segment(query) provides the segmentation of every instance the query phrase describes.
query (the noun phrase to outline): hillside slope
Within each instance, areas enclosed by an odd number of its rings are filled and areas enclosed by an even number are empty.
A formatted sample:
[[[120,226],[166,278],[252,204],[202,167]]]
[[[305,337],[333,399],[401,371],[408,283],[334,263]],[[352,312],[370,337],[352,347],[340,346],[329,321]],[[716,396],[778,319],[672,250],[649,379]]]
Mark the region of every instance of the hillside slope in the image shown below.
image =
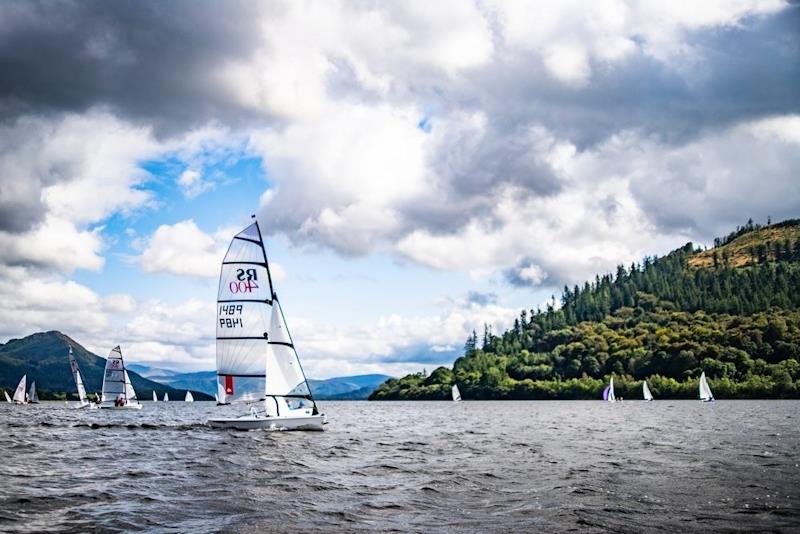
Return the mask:
[[[656,397],[696,398],[697,377],[704,369],[721,397],[797,397],[800,369],[800,221],[794,220],[766,227],[749,224],[728,236],[710,251],[696,250],[690,243],[664,257],[645,258],[641,264],[618,268],[615,275],[607,274],[583,285],[564,289],[560,308],[550,304],[545,310],[522,311],[513,328],[497,337],[487,330],[480,341],[476,333],[467,340],[464,356],[455,361],[453,369],[439,368],[429,375],[415,374],[386,382],[371,395],[370,399],[447,399],[452,382],[459,383],[463,398],[597,398],[610,377],[615,376],[620,394],[636,394],[642,380],[647,378]],[[740,261],[741,250],[762,252],[746,262]],[[763,252],[771,243],[773,254]]]
[[[62,396],[53,394],[67,392],[72,399],[74,395],[75,387],[69,367],[67,354],[70,346],[84,376],[87,392],[99,392],[102,387],[105,359],[90,352],[74,340],[58,331],[51,331],[44,333],[37,333],[21,339],[13,339],[5,344],[0,345],[0,388],[13,391],[22,375],[27,374],[29,383],[35,379],[41,399],[47,399]],[[149,400],[155,390],[160,399],[166,391],[174,399],[182,399],[186,391],[161,384],[143,377],[133,371],[129,371],[133,386],[140,400]],[[196,400],[209,400],[214,398],[200,392],[193,391]]]

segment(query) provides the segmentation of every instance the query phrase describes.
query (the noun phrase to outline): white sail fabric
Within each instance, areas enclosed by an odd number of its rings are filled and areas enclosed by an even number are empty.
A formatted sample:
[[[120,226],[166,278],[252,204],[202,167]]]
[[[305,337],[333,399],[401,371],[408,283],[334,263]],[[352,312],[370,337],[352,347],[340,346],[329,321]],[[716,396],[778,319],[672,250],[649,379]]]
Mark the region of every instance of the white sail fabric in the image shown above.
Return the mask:
[[[653,396],[650,390],[646,381],[647,380],[643,381],[643,396],[644,400],[649,401],[653,400]]]
[[[125,388],[125,396],[128,401],[138,401],[136,394],[132,386],[132,383],[126,369],[124,372]]]
[[[113,402],[120,396],[124,396],[125,390],[125,377],[124,364],[122,358],[120,346],[116,346],[110,353],[106,361],[101,396],[101,402]]]
[[[222,265],[218,290],[217,327],[217,363],[218,395],[220,403],[256,401],[263,398],[266,387],[266,370],[265,359],[268,349],[269,332],[272,309],[273,292],[267,259],[258,223],[254,222],[234,237],[230,244]]]
[[[713,399],[713,395],[707,382],[707,380],[704,372],[701,373],[699,388],[699,396],[701,400],[707,401]]]
[[[27,379],[27,375],[24,375],[20,381],[17,387],[13,396],[13,401],[17,403],[26,403],[26,393]]]
[[[136,394],[133,388],[128,374],[125,368],[120,347],[116,346],[110,353],[106,361],[101,398],[101,402],[114,402],[118,399],[123,399],[126,403],[137,402]]]
[[[169,401],[168,391],[167,393],[166,391],[163,397],[163,401],[165,402]]]
[[[4,389],[3,392],[7,403],[11,403],[12,401],[11,396],[10,398],[8,394]]]
[[[17,384],[17,388],[14,392],[14,402],[25,403],[25,389],[28,385],[28,375],[22,375],[22,380],[19,381],[19,384]]]
[[[152,396],[153,402],[157,402],[158,401],[155,390],[152,391]]]
[[[70,346],[68,355],[70,367],[81,404],[85,404],[88,402],[83,380],[76,360],[73,354],[72,348]]]
[[[35,381],[32,381],[31,384],[28,394],[28,402],[33,403],[38,403],[39,401],[38,394],[37,394]]]
[[[194,402],[194,400],[193,396],[191,392],[187,390],[185,397],[185,402]]]
[[[613,376],[610,380],[608,398],[606,399],[610,402],[612,402],[616,401],[616,399],[614,391],[614,385]]]
[[[265,392],[266,396],[310,396],[310,390],[288,331],[278,300],[276,298],[272,308],[272,315],[269,336],[268,349],[266,359],[266,385]]]
[[[454,384],[451,389],[453,401],[457,402],[462,400],[458,386]]]

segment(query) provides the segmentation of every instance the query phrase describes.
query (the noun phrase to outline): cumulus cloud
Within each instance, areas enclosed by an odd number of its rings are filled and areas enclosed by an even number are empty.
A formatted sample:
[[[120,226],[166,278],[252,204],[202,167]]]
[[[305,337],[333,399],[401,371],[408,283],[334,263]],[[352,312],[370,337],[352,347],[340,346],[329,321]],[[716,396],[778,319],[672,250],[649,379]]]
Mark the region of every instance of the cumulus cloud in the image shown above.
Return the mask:
[[[218,232],[216,237],[203,232],[191,219],[168,225],[160,225],[149,239],[137,262],[143,270],[150,273],[163,272],[172,274],[214,278],[219,276],[220,265],[232,233],[226,239],[223,232]]]

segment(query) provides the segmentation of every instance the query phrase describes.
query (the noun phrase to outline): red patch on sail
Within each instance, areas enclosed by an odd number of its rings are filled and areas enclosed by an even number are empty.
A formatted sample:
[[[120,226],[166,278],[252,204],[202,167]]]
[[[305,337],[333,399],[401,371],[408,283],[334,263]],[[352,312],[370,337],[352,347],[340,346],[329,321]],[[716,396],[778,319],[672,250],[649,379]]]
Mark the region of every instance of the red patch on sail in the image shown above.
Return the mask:
[[[231,395],[234,393],[233,382],[233,377],[231,376],[225,376],[225,389],[226,395]]]

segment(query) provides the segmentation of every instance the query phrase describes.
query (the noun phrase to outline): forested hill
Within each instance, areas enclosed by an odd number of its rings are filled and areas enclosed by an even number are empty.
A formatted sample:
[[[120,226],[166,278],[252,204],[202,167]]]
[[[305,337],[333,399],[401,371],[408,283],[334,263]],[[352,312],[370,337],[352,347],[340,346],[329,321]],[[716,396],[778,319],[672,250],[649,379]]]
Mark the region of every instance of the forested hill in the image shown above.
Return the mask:
[[[455,361],[453,369],[439,368],[428,376],[421,373],[387,381],[371,395],[370,399],[448,399],[451,384],[457,383],[465,399],[513,399],[598,398],[609,377],[614,376],[619,395],[640,399],[641,380],[647,379],[656,398],[696,398],[697,378],[704,369],[718,397],[797,397],[800,384],[800,229],[800,220],[790,220],[764,227],[749,222],[726,237],[717,239],[712,250],[695,249],[691,243],[663,257],[647,257],[639,264],[618,267],[615,273],[599,276],[582,286],[564,287],[559,306],[554,302],[543,310],[522,311],[513,328],[497,337],[487,327],[480,338],[475,332],[466,342],[464,356]]]

